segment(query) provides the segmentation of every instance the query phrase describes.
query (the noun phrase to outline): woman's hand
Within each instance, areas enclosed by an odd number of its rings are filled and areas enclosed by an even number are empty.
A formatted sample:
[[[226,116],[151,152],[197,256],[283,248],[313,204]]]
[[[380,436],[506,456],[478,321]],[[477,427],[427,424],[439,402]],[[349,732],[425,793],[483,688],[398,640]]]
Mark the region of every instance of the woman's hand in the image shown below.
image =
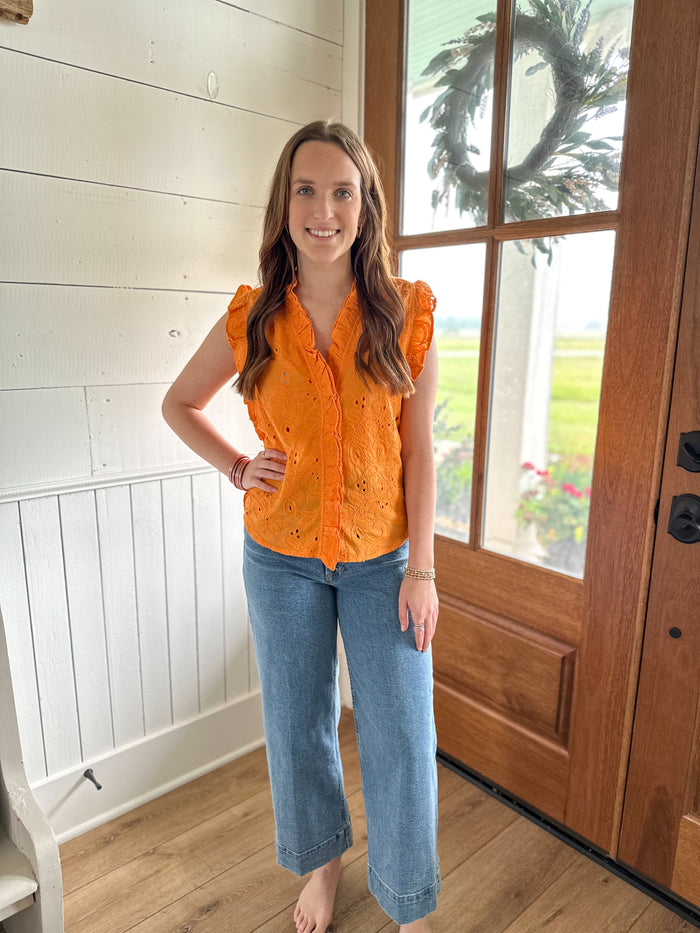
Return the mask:
[[[264,449],[253,458],[246,466],[242,475],[241,481],[245,491],[255,487],[269,493],[278,492],[277,487],[271,485],[265,480],[283,480],[285,472],[287,456],[284,452],[273,449]]]
[[[402,582],[399,594],[399,618],[402,631],[406,631],[409,625],[409,609],[414,632],[417,651],[427,652],[436,629],[439,604],[435,584],[433,580],[422,580],[406,576]]]

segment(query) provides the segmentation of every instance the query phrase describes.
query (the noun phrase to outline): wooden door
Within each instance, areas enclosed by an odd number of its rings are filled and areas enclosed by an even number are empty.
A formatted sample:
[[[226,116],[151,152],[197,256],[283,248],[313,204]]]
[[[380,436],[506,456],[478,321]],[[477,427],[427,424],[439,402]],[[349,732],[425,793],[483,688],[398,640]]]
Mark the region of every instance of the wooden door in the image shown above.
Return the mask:
[[[669,533],[672,507],[678,508],[679,496],[697,496],[696,507],[700,511],[700,185],[696,179],[694,204],[662,485],[638,696],[623,819],[619,858],[691,902],[700,905],[700,541],[694,541],[692,520],[680,534],[692,540],[681,542]],[[696,526],[700,537],[700,513]]]
[[[483,220],[469,226],[436,231],[406,230],[400,216],[406,193],[401,164],[408,156],[402,134],[406,0],[367,0],[365,137],[381,159],[393,223],[393,246],[403,261],[417,250],[480,247],[484,259],[469,526],[461,541],[444,531],[435,540],[441,614],[434,650],[436,716],[439,748],[615,857],[617,853],[655,530],[654,509],[659,494],[675,342],[686,253],[698,118],[698,47],[700,7],[695,0],[635,0],[619,197],[616,208],[520,220],[504,216],[504,163],[513,26],[518,16],[510,0],[494,0],[492,20],[496,23],[490,167]],[[611,232],[615,239],[584,571],[581,578],[498,552],[485,533],[489,477],[499,462],[489,451],[499,340],[515,360],[519,345],[498,330],[497,312],[504,259],[524,241]],[[562,0],[522,0],[555,12]],[[597,275],[595,267],[581,276],[582,289]],[[431,282],[437,294],[440,315],[440,281]],[[439,3],[441,13],[456,4]]]

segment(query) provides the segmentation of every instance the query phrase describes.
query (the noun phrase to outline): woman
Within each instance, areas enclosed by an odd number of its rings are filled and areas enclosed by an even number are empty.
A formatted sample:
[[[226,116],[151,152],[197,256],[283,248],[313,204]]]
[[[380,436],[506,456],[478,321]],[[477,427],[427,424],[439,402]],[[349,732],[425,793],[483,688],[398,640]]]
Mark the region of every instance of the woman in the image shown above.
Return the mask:
[[[403,933],[425,933],[440,885],[437,851],[437,788],[430,646],[439,613],[433,567],[434,467],[432,453],[432,424],[437,378],[436,352],[431,340],[434,299],[427,285],[391,278],[385,231],[385,204],[378,173],[363,142],[343,125],[317,122],[298,130],[282,151],[271,186],[260,253],[261,288],[240,287],[228,308],[165,396],[163,412],[167,422],[190,447],[245,491],[244,579],[262,689],[265,734],[275,817],[277,862],[300,875],[312,872],[293,913],[298,933],[325,933],[331,920],[343,853],[353,842],[339,756],[336,628],[339,622],[349,665],[367,821],[369,888]],[[221,436],[202,412],[210,399],[234,374],[264,448],[249,459]]]

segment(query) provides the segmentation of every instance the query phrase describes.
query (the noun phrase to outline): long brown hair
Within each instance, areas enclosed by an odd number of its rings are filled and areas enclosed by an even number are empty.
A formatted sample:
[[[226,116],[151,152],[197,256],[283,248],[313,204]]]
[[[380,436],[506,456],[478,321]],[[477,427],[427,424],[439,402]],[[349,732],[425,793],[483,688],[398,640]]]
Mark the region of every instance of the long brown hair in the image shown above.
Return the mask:
[[[297,263],[296,248],[287,229],[292,161],[299,146],[308,140],[335,144],[352,159],[361,176],[361,230],[351,249],[351,258],[363,327],[355,355],[355,367],[364,381],[369,377],[395,395],[410,396],[414,390],[409,366],[398,344],[405,318],[402,300],[391,278],[390,254],[386,236],[386,206],[379,173],[370,154],[362,140],[344,124],[318,121],[303,127],[292,136],[281,153],[272,181],[265,216],[259,268],[261,292],[249,313],[246,332],[247,356],[235,387],[247,400],[251,398],[272,354],[266,335],[268,326],[285,303],[287,286],[293,282]]]

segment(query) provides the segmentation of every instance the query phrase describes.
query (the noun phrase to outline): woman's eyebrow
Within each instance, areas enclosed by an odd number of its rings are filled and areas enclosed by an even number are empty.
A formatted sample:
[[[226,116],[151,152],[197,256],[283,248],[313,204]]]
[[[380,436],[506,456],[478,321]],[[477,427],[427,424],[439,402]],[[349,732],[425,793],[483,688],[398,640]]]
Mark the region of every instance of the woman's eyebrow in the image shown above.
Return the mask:
[[[332,187],[340,187],[357,189],[358,186],[353,182],[349,181],[339,181],[333,183]],[[310,179],[300,178],[291,180],[293,185],[299,184],[310,185],[316,184],[316,182]]]

